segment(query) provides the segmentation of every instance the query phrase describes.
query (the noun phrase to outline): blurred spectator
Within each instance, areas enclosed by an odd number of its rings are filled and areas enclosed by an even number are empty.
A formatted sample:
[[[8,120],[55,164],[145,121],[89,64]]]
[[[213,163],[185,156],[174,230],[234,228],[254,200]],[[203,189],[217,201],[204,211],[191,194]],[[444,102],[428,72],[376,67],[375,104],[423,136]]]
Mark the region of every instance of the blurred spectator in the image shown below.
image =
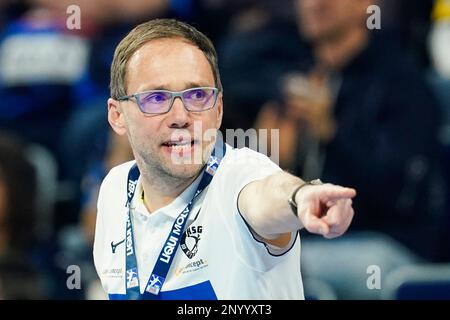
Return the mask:
[[[280,83],[280,100],[266,104],[259,116],[257,127],[266,128],[280,128],[280,161],[283,166],[289,167],[307,179],[320,177],[325,181],[353,186],[359,191],[354,203],[356,214],[350,230],[375,230],[385,232],[422,256],[431,259],[439,259],[442,252],[441,236],[445,231],[441,229],[445,207],[445,192],[440,169],[441,149],[437,139],[440,122],[440,115],[435,97],[425,82],[424,76],[408,53],[385,33],[377,31],[369,31],[366,27],[366,9],[374,1],[297,0],[299,28],[302,38],[312,45],[313,60],[310,66],[286,76]]]
[[[296,28],[292,21],[293,6],[291,0],[282,0],[277,2],[269,1],[244,1],[246,7],[242,4],[241,10],[232,15],[229,27],[218,46],[219,60],[223,85],[225,89],[224,100],[227,110],[224,114],[222,128],[241,128],[245,130],[253,127],[256,117],[263,103],[276,97],[277,93],[276,80],[291,69],[304,62],[304,58],[309,55],[307,48],[303,42],[299,41]]]
[[[88,65],[89,45],[86,36],[66,28],[66,12],[56,12],[40,6],[32,6],[25,14],[9,22],[0,35],[0,127],[13,132],[24,137],[28,140],[44,145],[56,155],[59,163],[63,162],[59,152],[59,137],[70,112],[82,101],[95,92],[88,77]]]
[[[433,24],[429,42],[430,53],[435,70],[444,78],[450,79],[450,1],[446,0],[436,0],[436,2],[433,11]]]
[[[444,125],[440,133],[440,139],[445,148],[445,154],[444,163],[446,171],[446,180],[450,182],[450,0],[436,0],[432,16],[433,20],[433,24],[429,38],[429,49],[433,68],[429,73],[429,79],[441,104]],[[450,232],[446,232],[446,236],[443,240],[447,253],[446,257],[450,262]],[[445,223],[443,228],[450,231],[450,215]],[[448,191],[447,199],[450,199],[450,189]]]
[[[77,212],[75,201],[78,195],[77,190],[77,174],[86,162],[87,153],[79,153],[76,157],[77,161],[73,161],[74,157],[68,158],[66,150],[74,147],[66,144],[64,140],[68,123],[73,113],[77,111],[86,113],[97,111],[84,105],[85,101],[93,99],[97,94],[95,85],[89,72],[89,57],[91,53],[90,40],[97,31],[94,24],[86,19],[82,19],[82,30],[68,30],[66,23],[68,16],[65,9],[58,11],[38,3],[34,0],[29,0],[30,8],[24,13],[9,22],[0,34],[0,129],[8,131],[20,136],[29,141],[44,146],[57,161],[58,181],[56,210],[64,213],[55,215],[54,226],[56,231],[68,221],[73,220]],[[71,134],[81,136],[84,127],[77,125]],[[86,139],[82,145],[89,144],[92,140]]]
[[[13,20],[19,16],[20,16],[26,11],[27,11],[29,5],[27,1],[23,0],[2,0],[0,3],[0,30],[2,30],[5,25],[11,20]]]
[[[117,135],[111,130],[109,131],[107,148],[105,154],[101,153],[91,164],[83,179],[82,188],[82,198],[80,220],[78,225],[67,227],[61,231],[58,242],[61,244],[61,252],[67,263],[76,264],[82,266],[83,274],[83,287],[87,288],[85,295],[87,299],[105,299],[104,290],[95,290],[99,285],[101,286],[92,261],[92,249],[94,238],[97,209],[97,199],[101,183],[109,170],[115,166],[133,159],[133,155],[127,137]]]
[[[26,157],[23,146],[15,140],[4,135],[0,135],[0,299],[40,299],[45,298],[46,288],[43,279],[32,260],[31,250],[34,246],[34,223],[37,217],[35,205],[36,183],[35,170]]]
[[[410,52],[410,54],[421,69],[425,69],[429,68],[430,63],[429,55],[427,51],[427,39],[431,26],[431,12],[434,0],[376,0],[377,4],[381,7],[381,25],[383,30],[386,30],[395,35],[395,39],[405,48]]]

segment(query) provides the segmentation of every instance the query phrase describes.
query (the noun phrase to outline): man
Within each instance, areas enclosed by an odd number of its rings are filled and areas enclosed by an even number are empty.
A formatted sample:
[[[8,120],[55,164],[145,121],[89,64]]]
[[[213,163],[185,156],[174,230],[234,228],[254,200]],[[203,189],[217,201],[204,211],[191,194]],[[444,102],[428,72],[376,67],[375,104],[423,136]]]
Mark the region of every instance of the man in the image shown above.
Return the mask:
[[[99,193],[97,221],[94,248],[95,265],[103,286],[111,299],[300,299],[304,298],[300,270],[300,242],[297,231],[303,228],[328,238],[337,237],[345,232],[353,218],[352,199],[356,190],[328,184],[308,183],[283,171],[266,157],[248,149],[235,150],[214,137],[221,124],[223,110],[221,85],[215,49],[208,38],[189,25],[173,20],[154,20],[138,26],[127,35],[117,47],[111,67],[111,97],[108,101],[108,121],[118,135],[127,135],[136,160],[113,168],[103,182]],[[185,161],[193,158],[201,161]]]

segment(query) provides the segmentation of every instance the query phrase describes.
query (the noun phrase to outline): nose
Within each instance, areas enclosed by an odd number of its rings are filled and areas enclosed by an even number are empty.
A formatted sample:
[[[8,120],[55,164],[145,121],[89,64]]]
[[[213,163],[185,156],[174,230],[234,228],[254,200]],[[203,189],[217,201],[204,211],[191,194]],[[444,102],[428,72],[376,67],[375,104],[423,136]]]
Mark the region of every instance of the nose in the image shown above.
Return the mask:
[[[185,128],[189,126],[191,121],[190,115],[188,110],[184,107],[183,103],[180,97],[176,97],[173,102],[172,108],[171,109],[168,114],[168,119],[169,127],[172,128]]]

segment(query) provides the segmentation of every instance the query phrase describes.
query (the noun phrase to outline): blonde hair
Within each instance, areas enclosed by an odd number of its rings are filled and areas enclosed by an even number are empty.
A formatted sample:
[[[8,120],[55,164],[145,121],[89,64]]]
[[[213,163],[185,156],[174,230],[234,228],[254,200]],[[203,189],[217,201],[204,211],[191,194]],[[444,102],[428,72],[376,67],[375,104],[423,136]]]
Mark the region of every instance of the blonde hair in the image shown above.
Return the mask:
[[[197,47],[203,52],[211,67],[217,88],[222,90],[218,65],[217,53],[210,39],[205,35],[193,27],[185,23],[172,19],[154,19],[136,26],[117,46],[114,55],[111,67],[110,94],[113,99],[118,99],[123,96],[127,95],[126,90],[126,70],[128,62],[132,55],[141,47],[146,43],[152,40],[164,38],[183,38]]]

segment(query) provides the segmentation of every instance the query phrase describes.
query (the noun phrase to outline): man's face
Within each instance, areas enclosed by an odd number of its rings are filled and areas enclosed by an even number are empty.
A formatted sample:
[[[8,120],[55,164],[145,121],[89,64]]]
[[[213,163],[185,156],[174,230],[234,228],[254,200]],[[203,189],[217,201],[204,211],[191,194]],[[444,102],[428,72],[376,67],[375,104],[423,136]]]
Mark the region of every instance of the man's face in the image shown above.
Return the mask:
[[[200,112],[191,112],[185,109],[181,100],[176,98],[169,112],[157,115],[146,115],[140,111],[135,99],[118,103],[116,100],[109,99],[109,120],[114,130],[120,134],[127,134],[135,156],[137,160],[145,165],[145,170],[161,176],[167,176],[179,179],[188,179],[197,175],[212,147],[211,142],[203,139],[206,131],[210,132],[216,130],[220,127],[222,116],[222,96],[220,93],[214,108]],[[215,81],[211,67],[202,51],[195,46],[180,38],[155,39],[147,43],[134,53],[128,62],[126,79],[127,95],[150,90],[161,89],[175,91],[180,91],[195,87],[215,87]],[[178,156],[182,156],[185,161],[181,165]],[[181,142],[182,147],[173,145],[174,142]],[[197,154],[201,154],[198,162]]]
[[[314,42],[329,38],[333,38],[345,32],[349,29],[355,27],[361,27],[365,18],[367,6],[376,1],[361,0],[297,0],[296,3],[298,17],[299,17],[301,32],[306,39]]]

